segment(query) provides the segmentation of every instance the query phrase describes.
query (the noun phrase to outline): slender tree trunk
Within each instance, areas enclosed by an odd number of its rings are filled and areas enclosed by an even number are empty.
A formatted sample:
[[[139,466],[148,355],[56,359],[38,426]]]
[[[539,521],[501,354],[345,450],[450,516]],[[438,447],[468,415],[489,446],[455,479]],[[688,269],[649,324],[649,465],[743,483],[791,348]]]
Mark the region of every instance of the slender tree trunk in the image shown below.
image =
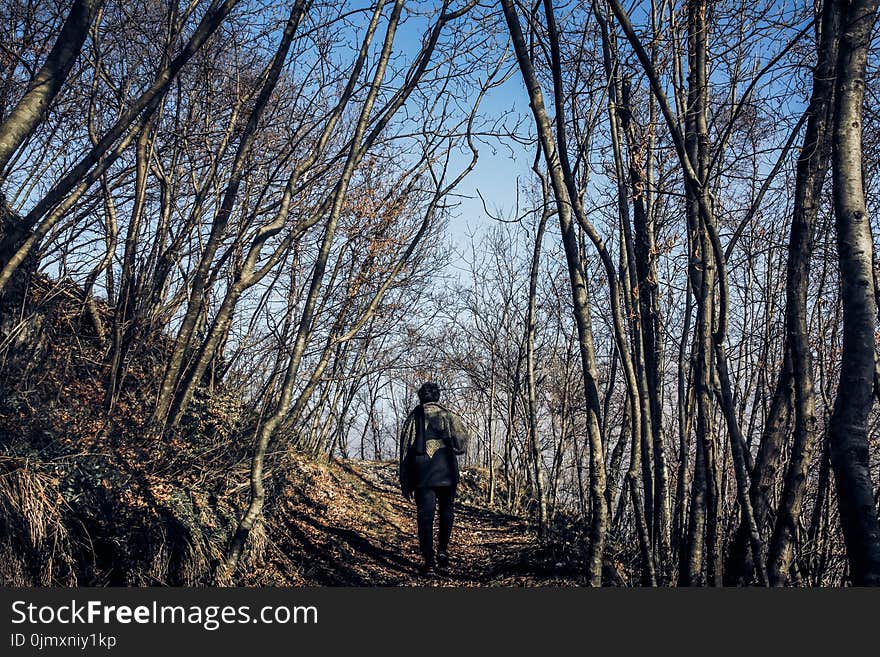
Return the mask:
[[[793,556],[793,544],[805,492],[808,471],[815,450],[817,434],[811,348],[807,323],[807,294],[816,220],[831,152],[831,131],[834,106],[834,75],[839,41],[841,4],[827,0],[823,6],[818,51],[818,60],[813,79],[813,88],[803,146],[797,164],[794,205],[788,255],[786,297],[786,357],[790,359],[794,393],[794,438],[768,556],[769,573],[772,585],[785,585]]]
[[[600,430],[598,399],[591,350],[592,330],[589,324],[588,301],[576,234],[572,220],[571,202],[541,90],[528,51],[516,11],[512,0],[502,0],[502,6],[523,79],[528,91],[542,149],[548,168],[554,194],[569,274],[583,370],[588,416],[588,436],[590,445],[592,522],[588,564],[588,576],[591,586],[601,586],[604,546],[608,523],[608,515],[604,497],[606,487],[603,448]]]
[[[635,275],[634,302],[636,306],[633,313],[639,328],[638,336],[634,335],[639,355],[636,359],[643,401],[645,461],[650,460],[650,477],[644,480],[645,488],[652,487],[651,503],[646,502],[646,515],[651,509],[653,516],[649,525],[653,530],[652,536],[658,552],[658,568],[665,578],[670,559],[671,512],[667,465],[661,430],[659,362],[662,342],[659,335],[659,315],[657,295],[657,273],[652,254],[655,250],[653,225],[647,201],[648,194],[642,143],[637,137],[633,117],[629,78],[624,78],[622,85],[621,126],[626,139],[629,156],[628,172],[632,198],[634,234],[632,253],[629,261]]]
[[[562,175],[573,216],[579,225],[583,234],[589,238],[597,253],[605,272],[608,285],[614,338],[624,374],[627,394],[631,405],[632,442],[629,478],[638,481],[641,459],[642,415],[639,403],[639,386],[627,339],[626,324],[621,305],[621,292],[619,288],[614,262],[608,251],[605,242],[586,214],[567,152],[568,143],[564,113],[566,104],[563,86],[561,57],[552,0],[544,0],[551,55],[551,65],[556,113],[556,147]],[[656,572],[645,512],[638,486],[630,486],[630,491],[642,558],[642,582],[649,585],[656,585]],[[592,332],[589,337],[592,361],[595,369],[595,352],[592,346]],[[596,392],[596,413],[600,411]],[[594,11],[598,18],[602,20],[600,12]],[[589,314],[589,305],[585,311]]]
[[[617,185],[618,220],[621,238],[619,244],[619,277],[625,315],[629,318],[630,334],[633,352],[633,365],[637,388],[639,422],[641,429],[639,437],[641,456],[640,461],[641,475],[644,494],[644,511],[646,532],[653,550],[654,542],[654,479],[651,434],[651,415],[645,369],[644,346],[642,336],[641,316],[632,305],[639,303],[637,298],[639,285],[636,267],[629,207],[629,191],[627,185],[627,170],[623,151],[624,131],[629,120],[628,94],[624,91],[629,85],[627,80],[621,81],[618,71],[619,65],[616,55],[613,33],[608,29],[607,22],[600,18],[603,57],[608,87],[608,114]]]
[[[534,475],[534,490],[538,505],[538,536],[542,541],[546,536],[548,519],[543,470],[543,459],[540,441],[538,434],[537,407],[537,397],[535,367],[536,307],[537,287],[540,263],[541,248],[547,221],[550,215],[547,197],[546,183],[544,183],[545,195],[545,207],[536,230],[529,279],[528,306],[526,324],[526,358],[529,429]]]
[[[678,431],[679,435],[679,461],[677,473],[674,525],[672,536],[673,540],[672,550],[675,555],[685,543],[684,539],[689,513],[687,492],[689,488],[688,481],[688,468],[691,430],[693,425],[690,402],[693,396],[690,380],[692,371],[692,360],[688,355],[688,346],[693,305],[690,277],[688,275],[685,289],[686,299],[683,327],[679,346],[677,384]]]
[[[755,520],[759,532],[763,535],[770,509],[770,497],[781,465],[782,449],[785,433],[791,415],[793,395],[790,361],[786,358],[765,419],[760,443],[751,474],[750,494]],[[728,580],[730,584],[746,584],[752,581],[754,573],[754,564],[749,547],[749,528],[745,523],[741,523],[732,542]]]
[[[722,344],[716,346],[720,395],[722,399],[722,408],[726,419],[733,458],[738,501],[743,525],[746,529],[754,565],[758,578],[758,582],[763,586],[768,585],[768,577],[763,559],[763,544],[749,495],[749,477],[746,456],[746,445],[740,432],[738,420],[733,416],[735,404],[730,395],[732,387],[727,367],[727,358]]]
[[[692,189],[688,186],[688,218],[691,254],[691,284],[695,295],[697,310],[697,333],[695,339],[695,370],[694,381],[697,416],[696,455],[691,493],[690,516],[686,546],[686,562],[682,564],[679,580],[681,584],[692,585],[702,582],[703,556],[704,541],[708,550],[705,555],[710,582],[714,573],[715,545],[713,541],[717,518],[714,512],[714,450],[715,438],[712,423],[713,411],[711,401],[712,379],[712,331],[715,266],[698,206],[700,199],[695,197],[703,191]],[[696,168],[695,175],[703,182],[705,173],[707,130],[705,99],[706,89],[706,39],[705,4],[698,0],[688,2],[688,105],[685,117],[685,146],[689,159]]]
[[[488,412],[487,451],[489,477],[488,506],[494,506],[495,502],[496,481],[494,445],[495,421],[496,382],[495,361],[495,351],[493,345],[490,356],[490,379]]]
[[[812,550],[808,571],[813,586],[820,586],[824,573],[824,561],[823,556],[825,549],[824,542],[820,540],[825,512],[827,506],[830,486],[830,453],[827,433],[823,440],[823,448],[821,453],[816,496],[808,529],[808,542]]]
[[[836,479],[841,523],[846,544],[851,577],[853,584],[880,586],[880,528],[869,467],[867,417],[873,405],[873,386],[877,308],[873,290],[872,252],[873,244],[862,179],[862,107],[864,98],[866,63],[878,6],[878,0],[854,0],[847,5],[839,51],[837,69],[833,149],[833,190],[843,316],[843,347],[839,384],[829,428],[831,459]]]
[[[97,0],[74,0],[52,49],[41,67],[30,82],[24,94],[0,126],[0,182],[4,179],[4,170],[12,157],[18,149],[29,137],[43,119],[52,102],[61,89],[79,55],[101,2]]]

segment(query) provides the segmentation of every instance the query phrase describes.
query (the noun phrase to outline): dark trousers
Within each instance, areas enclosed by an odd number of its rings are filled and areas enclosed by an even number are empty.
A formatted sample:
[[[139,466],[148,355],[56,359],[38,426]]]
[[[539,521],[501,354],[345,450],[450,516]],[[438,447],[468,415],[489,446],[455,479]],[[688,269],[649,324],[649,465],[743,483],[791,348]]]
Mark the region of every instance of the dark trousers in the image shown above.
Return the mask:
[[[454,517],[455,486],[442,486],[440,487],[421,487],[416,489],[414,493],[417,509],[418,534],[421,553],[427,563],[434,565],[433,528],[436,506],[439,501],[439,529],[437,551],[443,553],[447,552],[452,529]]]

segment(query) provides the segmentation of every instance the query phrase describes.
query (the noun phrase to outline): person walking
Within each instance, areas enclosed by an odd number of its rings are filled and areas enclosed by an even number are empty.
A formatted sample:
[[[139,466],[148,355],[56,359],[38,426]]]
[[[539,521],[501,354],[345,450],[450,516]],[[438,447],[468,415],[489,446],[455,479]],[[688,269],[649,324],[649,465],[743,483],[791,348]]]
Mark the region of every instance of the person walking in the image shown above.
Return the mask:
[[[449,546],[454,518],[454,504],[459,475],[458,456],[465,453],[469,438],[461,420],[457,415],[439,403],[441,390],[435,382],[426,382],[418,390],[419,403],[406,418],[401,435],[399,455],[401,492],[408,501],[415,498],[419,544],[423,562],[419,571],[427,576],[433,573],[447,574],[449,565]],[[433,525],[439,506],[439,522],[436,558],[434,549]]]

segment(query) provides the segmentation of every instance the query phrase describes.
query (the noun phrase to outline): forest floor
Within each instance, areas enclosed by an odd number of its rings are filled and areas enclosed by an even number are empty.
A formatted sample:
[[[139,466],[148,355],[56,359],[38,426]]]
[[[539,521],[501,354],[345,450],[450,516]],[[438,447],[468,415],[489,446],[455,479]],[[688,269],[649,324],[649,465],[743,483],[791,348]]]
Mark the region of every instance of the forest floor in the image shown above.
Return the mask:
[[[258,579],[244,584],[383,586],[575,586],[582,583],[579,567],[558,561],[552,549],[539,545],[534,529],[525,519],[488,508],[477,500],[486,496],[477,484],[478,476],[474,471],[463,471],[450,550],[449,574],[424,577],[417,572],[421,559],[418,552],[414,503],[403,498],[398,488],[396,464],[388,462],[335,460],[324,464],[303,460],[298,463],[299,476],[290,479],[268,519],[267,543]]]

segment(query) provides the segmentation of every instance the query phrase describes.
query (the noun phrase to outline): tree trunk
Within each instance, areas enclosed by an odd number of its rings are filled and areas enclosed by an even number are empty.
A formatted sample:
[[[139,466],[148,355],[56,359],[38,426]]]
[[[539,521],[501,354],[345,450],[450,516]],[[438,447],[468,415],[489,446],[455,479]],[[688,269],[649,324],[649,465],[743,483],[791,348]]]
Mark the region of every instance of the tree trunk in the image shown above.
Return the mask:
[[[535,234],[533,251],[529,277],[528,308],[526,323],[526,363],[529,430],[534,474],[534,492],[538,507],[538,534],[540,541],[546,537],[548,519],[543,470],[543,460],[540,440],[538,434],[537,407],[537,398],[535,366],[536,308],[537,285],[540,263],[541,248],[547,220],[549,215],[545,182],[545,208],[542,214]]]
[[[880,586],[880,526],[873,498],[873,484],[870,476],[867,418],[873,404],[873,382],[877,309],[873,289],[872,254],[873,241],[865,200],[862,173],[862,107],[864,98],[866,62],[878,5],[878,0],[855,0],[847,6],[838,54],[832,160],[833,164],[833,191],[843,316],[843,346],[839,384],[829,428],[832,464],[835,474],[841,523],[846,544],[851,579],[854,584]]]
[[[544,157],[547,164],[553,189],[568,268],[583,371],[588,415],[588,435],[590,447],[591,477],[591,501],[592,511],[591,538],[588,557],[588,578],[591,586],[601,586],[604,546],[608,523],[608,515],[604,497],[606,487],[603,448],[599,426],[598,396],[594,374],[595,365],[591,351],[592,339],[584,274],[581,265],[577,238],[572,221],[571,201],[555,144],[550,120],[545,107],[542,93],[528,51],[516,11],[512,0],[502,0],[502,6],[523,79],[528,92]]]
[[[495,503],[496,478],[495,467],[494,442],[495,424],[495,418],[496,380],[495,363],[494,344],[490,356],[490,380],[488,414],[487,449],[489,486],[487,503],[491,508]]]
[[[4,170],[14,154],[33,132],[42,120],[54,99],[62,87],[78,57],[101,2],[97,0],[74,0],[54,45],[42,66],[35,74],[23,96],[0,126],[0,182],[4,179]]]
[[[792,546],[803,502],[808,470],[813,458],[817,437],[812,360],[807,321],[807,296],[814,232],[831,150],[831,125],[834,106],[834,75],[839,39],[841,4],[827,0],[823,6],[817,64],[813,78],[813,88],[804,140],[797,166],[794,204],[788,254],[786,296],[786,358],[790,359],[794,393],[794,438],[768,557],[770,581],[776,586],[785,585],[793,554]]]

